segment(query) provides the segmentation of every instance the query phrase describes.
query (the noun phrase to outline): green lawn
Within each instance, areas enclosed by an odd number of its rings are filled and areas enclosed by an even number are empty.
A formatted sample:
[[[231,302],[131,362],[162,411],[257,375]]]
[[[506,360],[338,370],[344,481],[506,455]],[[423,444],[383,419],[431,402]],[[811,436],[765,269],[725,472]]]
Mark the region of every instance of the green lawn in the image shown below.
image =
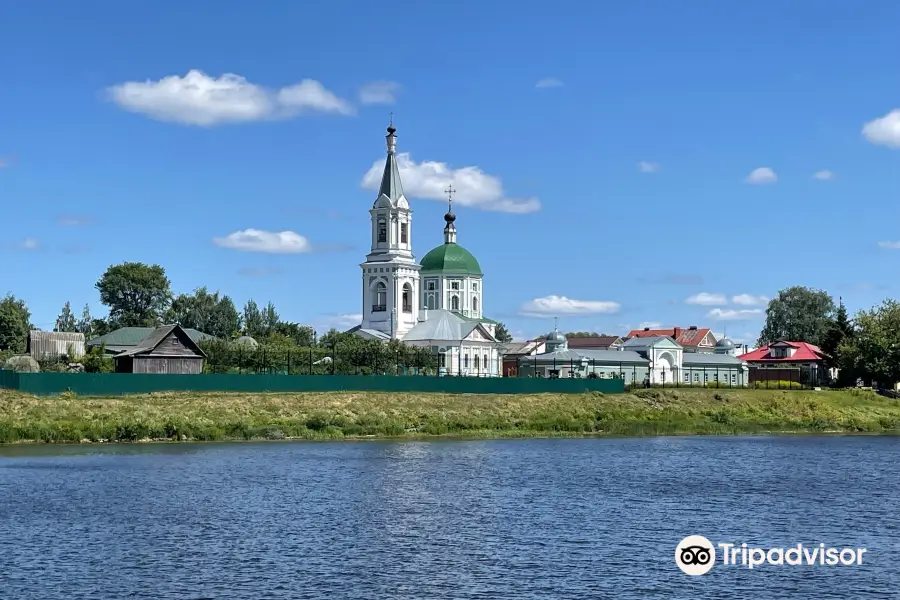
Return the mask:
[[[610,435],[642,436],[659,435],[831,432],[900,433],[900,400],[888,399],[867,391],[648,389],[620,395],[585,394],[575,395],[479,395],[360,393],[350,392],[269,394],[167,393],[111,398],[63,396],[38,398],[0,389],[0,443],[30,441],[48,442],[111,441],[280,439],[286,438],[319,439],[450,436],[486,437]]]

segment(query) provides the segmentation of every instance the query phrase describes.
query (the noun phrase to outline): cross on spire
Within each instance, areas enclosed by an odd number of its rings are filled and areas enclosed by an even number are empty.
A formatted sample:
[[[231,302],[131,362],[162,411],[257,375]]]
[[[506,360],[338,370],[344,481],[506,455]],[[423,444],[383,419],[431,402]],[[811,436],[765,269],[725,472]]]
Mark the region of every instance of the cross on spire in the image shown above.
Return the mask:
[[[390,115],[390,126],[394,125],[393,124],[393,114],[394,114],[391,110]]]
[[[447,194],[448,194],[448,208],[449,206],[452,210],[452,197],[455,192],[456,194],[456,190],[452,187],[451,183],[446,190],[443,191]]]
[[[554,331],[557,331],[558,329],[558,317],[554,317]]]

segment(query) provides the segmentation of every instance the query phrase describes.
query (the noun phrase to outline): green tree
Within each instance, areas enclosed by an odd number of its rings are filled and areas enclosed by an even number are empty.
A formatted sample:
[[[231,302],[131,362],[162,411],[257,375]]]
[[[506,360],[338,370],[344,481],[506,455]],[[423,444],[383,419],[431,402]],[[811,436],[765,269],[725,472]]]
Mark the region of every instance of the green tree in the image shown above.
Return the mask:
[[[56,320],[54,331],[59,332],[78,332],[77,326],[78,324],[75,316],[71,308],[71,304],[67,301],[61,311]]]
[[[265,337],[266,332],[263,318],[258,306],[254,300],[250,299],[245,304],[243,311],[243,325],[244,333],[258,341],[262,341]]]
[[[276,323],[272,336],[279,336],[288,339],[295,345],[305,347],[309,347],[314,345],[314,329],[311,327],[291,322],[280,321]]]
[[[86,303],[83,309],[81,318],[77,324],[77,331],[84,334],[86,340],[93,339],[94,335],[93,323],[94,321],[90,312],[89,305]]]
[[[274,304],[270,300],[262,312],[262,324],[266,338],[274,334],[277,326],[280,321],[280,317],[275,308]]]
[[[900,303],[893,300],[885,300],[882,304],[868,311],[860,311],[854,319],[855,329],[853,335],[841,345],[840,350],[845,365],[853,371],[854,376],[859,376],[868,381],[876,381],[886,386],[900,381]]]
[[[30,313],[24,301],[8,293],[4,298],[0,299],[0,350],[6,350],[18,353],[24,353],[27,347],[27,336],[32,327],[30,320]]]
[[[108,333],[118,328],[118,326],[113,324],[107,319],[92,319],[90,329],[93,338],[99,337]]]
[[[211,294],[205,286],[197,289],[193,294],[179,294],[173,301],[166,314],[166,321],[172,323],[179,323],[182,327],[195,329],[213,336],[223,339],[232,339],[240,330],[240,315],[229,296],[220,296],[218,291]]]
[[[853,384],[856,378],[853,366],[849,363],[844,355],[844,347],[853,344],[854,328],[848,316],[847,311],[842,302],[838,307],[833,324],[827,329],[821,348],[828,356],[827,363],[829,367],[838,369],[838,378],[837,382],[842,388]]]
[[[779,291],[778,296],[770,301],[766,311],[766,321],[757,343],[760,347],[782,339],[805,342],[821,347],[825,340],[826,333],[834,322],[835,305],[831,296],[824,291],[798,286],[794,286]]]
[[[503,343],[507,343],[512,341],[513,339],[512,335],[509,332],[504,323],[500,322],[501,323],[497,323],[494,336],[496,340]]]
[[[319,337],[318,343],[320,347],[327,348],[331,347],[336,343],[345,342],[348,334],[339,331],[335,328],[331,328],[326,333]]]
[[[132,262],[126,262],[121,264],[110,266],[98,281],[96,287],[100,294],[101,302],[109,308],[109,322],[119,327],[136,326],[155,326],[159,325],[172,297],[170,282],[161,266]]]

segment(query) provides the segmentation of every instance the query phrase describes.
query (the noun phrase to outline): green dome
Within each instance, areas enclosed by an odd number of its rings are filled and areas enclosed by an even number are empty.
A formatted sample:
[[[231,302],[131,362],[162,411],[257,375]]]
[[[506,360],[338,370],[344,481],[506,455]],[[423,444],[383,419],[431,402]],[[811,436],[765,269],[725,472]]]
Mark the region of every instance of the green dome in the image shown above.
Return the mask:
[[[483,275],[479,263],[471,253],[461,246],[455,243],[446,243],[435,248],[426,254],[421,261],[421,272],[439,272],[470,275]]]

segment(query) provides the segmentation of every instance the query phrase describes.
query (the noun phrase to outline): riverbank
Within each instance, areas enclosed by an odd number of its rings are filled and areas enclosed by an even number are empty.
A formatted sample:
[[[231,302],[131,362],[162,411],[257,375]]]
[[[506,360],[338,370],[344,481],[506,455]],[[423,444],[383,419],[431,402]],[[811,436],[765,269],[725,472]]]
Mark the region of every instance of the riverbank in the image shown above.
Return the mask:
[[[346,439],[380,437],[516,437],[606,435],[628,436],[787,433],[900,433],[900,400],[885,398],[868,391],[797,391],[722,389],[650,389],[622,395],[583,394],[497,395],[458,395],[331,392],[284,394],[163,393],[115,398],[61,397],[34,397],[0,389],[0,443],[35,442],[192,441],[276,439]]]

